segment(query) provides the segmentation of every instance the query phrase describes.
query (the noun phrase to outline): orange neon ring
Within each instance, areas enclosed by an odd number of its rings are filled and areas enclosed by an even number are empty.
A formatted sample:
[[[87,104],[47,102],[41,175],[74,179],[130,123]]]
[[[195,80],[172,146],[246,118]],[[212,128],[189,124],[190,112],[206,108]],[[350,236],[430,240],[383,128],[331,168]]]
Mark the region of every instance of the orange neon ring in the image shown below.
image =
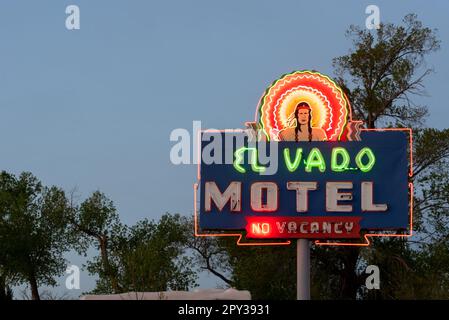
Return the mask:
[[[350,115],[350,105],[345,95],[342,90],[333,80],[326,76],[317,72],[307,71],[297,71],[286,75],[273,82],[271,86],[267,88],[258,105],[259,124],[264,131],[268,139],[272,140],[276,140],[278,132],[289,127],[289,116],[291,117],[297,104],[303,101],[308,103],[312,110],[312,126],[322,128],[326,134],[328,141],[335,141],[340,140],[345,129]]]

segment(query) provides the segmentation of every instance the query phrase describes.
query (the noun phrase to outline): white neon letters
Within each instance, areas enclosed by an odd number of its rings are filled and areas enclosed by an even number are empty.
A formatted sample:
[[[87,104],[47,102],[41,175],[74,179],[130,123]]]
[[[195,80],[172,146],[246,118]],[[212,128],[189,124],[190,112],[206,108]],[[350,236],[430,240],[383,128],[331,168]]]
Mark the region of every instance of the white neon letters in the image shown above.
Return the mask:
[[[353,189],[353,182],[326,182],[326,211],[335,212],[352,212],[352,205],[346,205],[338,204],[338,201],[352,200],[352,193],[348,192],[340,192],[339,189]]]
[[[317,188],[317,182],[295,182],[291,181],[293,182],[287,182],[287,189],[290,190],[296,190],[296,211],[299,212],[307,212],[308,210],[308,191],[311,190],[316,190]]]
[[[296,201],[296,212],[305,214],[310,212],[309,206],[312,201],[324,201],[325,208],[326,212],[345,213],[353,212],[354,188],[357,188],[352,181],[337,181],[327,182],[320,186],[318,182],[310,181],[288,181],[283,192],[295,191],[295,197],[288,201]],[[204,208],[206,212],[213,211],[213,203],[220,213],[227,205],[230,212],[242,212],[242,182],[235,181],[230,183],[224,192],[221,192],[215,182],[211,181],[205,182],[204,201]],[[255,182],[250,185],[249,199],[244,199],[244,201],[249,201],[251,211],[267,213],[276,213],[280,207],[279,198],[280,189],[276,182]],[[374,203],[374,182],[365,181],[360,183],[360,206],[356,206],[363,212],[384,212],[388,210],[388,204]],[[324,192],[318,194],[324,194],[324,199],[318,199],[314,196],[314,192],[324,187]]]
[[[386,204],[374,204],[373,201],[373,182],[362,182],[361,185],[361,192],[362,196],[361,203],[362,212],[364,212],[383,211],[381,212],[387,211],[388,207]]]
[[[219,211],[222,211],[225,205],[230,201],[230,212],[237,212],[241,211],[241,182],[231,182],[227,189],[222,193],[221,192],[215,182],[205,182],[205,211],[211,211],[212,207],[212,200]]]
[[[276,183],[272,182],[256,182],[251,185],[251,207],[253,211],[262,212],[273,212],[277,210],[278,206],[278,187]],[[266,201],[267,202],[263,203],[263,193],[266,189]]]

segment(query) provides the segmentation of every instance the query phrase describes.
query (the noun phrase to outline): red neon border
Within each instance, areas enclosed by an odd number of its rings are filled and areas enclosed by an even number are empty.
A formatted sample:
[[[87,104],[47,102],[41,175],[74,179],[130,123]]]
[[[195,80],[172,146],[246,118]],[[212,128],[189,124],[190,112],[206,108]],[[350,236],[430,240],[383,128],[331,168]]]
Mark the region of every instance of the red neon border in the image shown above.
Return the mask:
[[[194,191],[194,233],[195,237],[238,237],[236,244],[240,246],[262,246],[285,245],[290,245],[291,241],[290,240],[283,242],[241,242],[243,237],[242,233],[200,233],[199,231],[197,211],[197,194],[199,183],[201,179],[200,165],[201,163],[201,133],[204,132],[220,133],[227,132],[243,132],[243,129],[226,129],[222,130],[202,130],[198,131],[198,153],[197,176],[198,182],[193,185]],[[409,208],[410,217],[409,222],[409,233],[403,234],[368,233],[364,235],[365,242],[360,243],[344,242],[322,242],[318,240],[313,241],[315,245],[326,246],[369,246],[371,243],[368,237],[404,237],[408,238],[413,236],[413,206],[414,186],[412,182],[408,183],[410,195]],[[375,132],[390,131],[406,131],[409,135],[409,146],[410,150],[409,163],[409,177],[413,177],[413,133],[411,128],[395,128],[369,129],[361,128],[360,131],[371,131]]]

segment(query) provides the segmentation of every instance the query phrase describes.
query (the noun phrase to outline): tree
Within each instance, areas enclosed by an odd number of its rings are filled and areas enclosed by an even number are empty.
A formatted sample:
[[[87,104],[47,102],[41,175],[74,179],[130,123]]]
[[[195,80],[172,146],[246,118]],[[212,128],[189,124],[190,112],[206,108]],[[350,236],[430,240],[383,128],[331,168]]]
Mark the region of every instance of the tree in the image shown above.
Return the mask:
[[[12,300],[13,298],[13,293],[11,288],[9,284],[12,282],[8,277],[5,271],[2,267],[2,270],[0,270],[0,301]],[[1,263],[0,265],[4,265],[4,263]]]
[[[347,55],[334,59],[334,65],[339,76],[338,80],[346,92],[352,104],[356,118],[364,120],[368,128],[374,128],[380,124],[401,127],[405,126],[418,129],[414,147],[416,151],[414,175],[410,180],[415,182],[415,188],[419,193],[426,189],[427,182],[423,183],[422,175],[426,172],[432,176],[436,173],[430,169],[434,166],[441,166],[441,162],[449,156],[448,149],[449,138],[447,131],[439,132],[433,129],[421,129],[428,111],[427,106],[419,106],[413,103],[412,96],[424,94],[424,80],[433,70],[424,66],[425,56],[439,49],[440,44],[435,31],[423,26],[414,13],[403,18],[403,25],[383,24],[375,33],[352,26],[347,33],[352,37],[355,49]],[[382,264],[384,272],[393,278],[392,274],[399,278],[397,264],[385,263],[385,256],[400,262],[406,271],[414,263],[411,258],[413,249],[409,243],[403,240],[391,239],[375,239],[372,247],[362,252],[359,247],[336,251],[341,254],[342,276],[342,298],[357,298],[363,283],[359,266],[363,264]],[[416,203],[420,203],[425,208],[431,203],[435,203],[437,196],[433,191],[427,193],[427,198],[418,199],[414,206],[420,218],[426,220],[421,226],[429,222],[422,209],[416,207]],[[425,141],[432,140],[432,136],[438,138],[432,147]],[[385,292],[391,291],[393,285],[387,286]],[[440,200],[437,205],[440,209],[444,208]],[[446,180],[440,180],[436,183],[442,185]],[[393,297],[389,292],[383,297]]]
[[[109,249],[110,261],[113,266],[121,292],[126,292],[178,290],[187,290],[196,285],[197,277],[193,268],[192,258],[186,254],[187,219],[178,215],[164,214],[158,222],[143,220],[131,227],[125,227],[112,237]],[[91,273],[98,273],[100,278],[93,293],[109,293],[108,279],[103,276],[101,260],[97,259],[90,263],[88,268]]]
[[[375,128],[376,124],[383,120],[393,120],[394,125],[409,126],[415,127],[423,121],[427,111],[427,107],[413,104],[412,95],[420,95],[424,93],[423,81],[433,70],[429,68],[422,68],[425,56],[439,49],[440,43],[436,35],[436,31],[423,26],[415,14],[408,14],[403,20],[404,25],[382,24],[373,35],[369,30],[355,26],[351,26],[346,34],[353,39],[354,50],[348,54],[334,59],[334,64],[340,85],[345,89],[353,106],[355,118],[365,121],[368,128]]]
[[[73,229],[72,237],[77,240],[75,247],[79,253],[85,254],[88,248],[94,243],[100,253],[100,258],[101,267],[96,269],[102,281],[107,281],[106,288],[110,288],[108,293],[117,293],[121,291],[117,278],[117,271],[110,260],[110,243],[115,234],[120,232],[123,227],[120,222],[116,209],[112,201],[99,191],[96,191],[79,206],[74,203],[73,194],[71,201],[71,213],[69,217],[69,221]]]
[[[253,299],[268,299],[272,300],[287,299],[293,300],[296,296],[296,250],[294,245],[287,246],[251,247],[243,248],[236,246],[234,237],[230,239],[221,239],[220,241],[228,248],[229,256],[229,262],[233,270],[232,277],[233,283],[236,288],[249,290]]]
[[[2,170],[0,174],[0,261],[3,274],[13,275],[15,284],[26,283],[30,284],[32,300],[40,300],[38,289],[39,285],[55,285],[54,277],[60,275],[65,271],[66,261],[63,257],[64,252],[69,251],[70,245],[66,216],[69,208],[67,200],[63,191],[55,186],[49,187],[43,186],[40,181],[30,173],[26,172],[17,177]]]
[[[10,296],[8,293],[11,289],[10,287],[16,283],[18,279],[13,280],[17,274],[11,266],[12,264],[10,255],[11,239],[9,239],[5,231],[9,229],[6,225],[10,210],[13,201],[12,192],[16,184],[16,180],[14,176],[3,171],[0,175],[0,242],[1,240],[0,249],[0,300],[9,300]]]
[[[232,274],[232,267],[229,262],[229,254],[228,256],[229,246],[225,246],[226,243],[216,237],[195,237],[193,233],[194,227],[194,217],[191,215],[187,225],[185,237],[187,240],[186,245],[192,252],[195,265],[197,266],[200,272],[206,271],[211,273],[218,278],[231,287],[235,285],[232,279],[226,274]]]

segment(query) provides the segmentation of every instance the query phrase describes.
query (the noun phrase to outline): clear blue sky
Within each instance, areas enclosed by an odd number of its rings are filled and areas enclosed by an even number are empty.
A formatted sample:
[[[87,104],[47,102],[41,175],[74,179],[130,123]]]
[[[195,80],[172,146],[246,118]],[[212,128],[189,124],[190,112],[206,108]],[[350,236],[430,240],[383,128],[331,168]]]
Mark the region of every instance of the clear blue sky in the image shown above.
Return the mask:
[[[437,71],[426,80],[428,96],[414,100],[429,105],[431,113],[427,125],[440,128],[447,128],[449,85],[449,40],[449,1],[282,1],[192,0],[164,1],[122,0],[70,1],[52,0],[31,1],[16,0],[0,2],[0,169],[16,173],[31,171],[46,184],[54,184],[69,190],[76,186],[83,198],[98,188],[113,199],[124,222],[130,224],[144,218],[157,218],[165,212],[192,214],[192,185],[195,181],[195,166],[174,166],[169,162],[170,132],[177,127],[191,129],[193,120],[202,120],[203,127],[224,128],[240,128],[245,120],[252,120],[257,102],[267,85],[282,74],[299,69],[315,69],[332,76],[331,58],[347,53],[351,42],[343,36],[350,23],[364,26],[366,5],[375,4],[381,8],[381,21],[398,23],[406,13],[415,13],[429,27],[438,28],[443,49],[426,60]],[[79,5],[81,13],[81,30],[69,31],[65,28],[65,7],[71,4]],[[84,272],[81,280],[82,292],[91,289],[94,282]],[[206,287],[214,286],[216,281],[204,278],[201,284]],[[83,260],[69,253],[68,258],[75,264]]]

